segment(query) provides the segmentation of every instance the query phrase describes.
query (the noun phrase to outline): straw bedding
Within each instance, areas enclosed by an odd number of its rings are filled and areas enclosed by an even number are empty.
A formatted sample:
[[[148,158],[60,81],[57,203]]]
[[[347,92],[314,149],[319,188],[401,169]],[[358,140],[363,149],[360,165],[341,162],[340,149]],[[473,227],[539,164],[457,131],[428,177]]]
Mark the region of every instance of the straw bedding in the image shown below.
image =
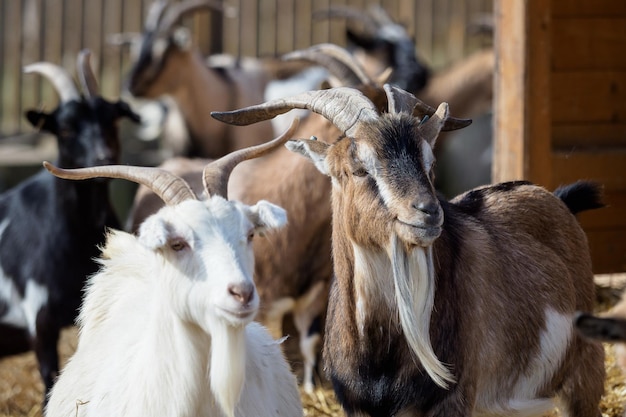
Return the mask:
[[[40,380],[34,353],[29,353],[0,360],[0,417],[40,417],[43,386]],[[603,417],[623,417],[626,403],[626,376],[622,374],[621,369],[616,365],[612,347],[605,343],[607,377],[605,385],[605,393],[601,403],[601,409]],[[302,392],[302,398],[305,409],[304,415],[308,417],[344,416],[328,384],[323,384],[311,395]],[[73,327],[63,332],[60,344],[62,364],[76,348],[76,331]],[[599,294],[600,311],[609,308],[616,300],[619,291],[614,287],[605,287]],[[287,352],[293,351],[297,346],[294,339],[287,343]],[[298,359],[294,359],[293,364],[297,372],[300,366]],[[296,355],[288,355],[296,358]]]

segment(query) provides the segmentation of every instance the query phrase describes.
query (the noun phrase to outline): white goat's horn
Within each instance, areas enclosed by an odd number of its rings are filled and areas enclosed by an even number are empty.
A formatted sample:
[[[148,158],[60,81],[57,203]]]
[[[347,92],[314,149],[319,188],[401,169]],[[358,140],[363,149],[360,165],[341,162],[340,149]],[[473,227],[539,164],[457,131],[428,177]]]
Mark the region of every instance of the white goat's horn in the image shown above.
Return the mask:
[[[218,11],[223,12],[224,8],[222,4],[216,0],[190,0],[174,4],[168,7],[158,25],[158,30],[163,33],[169,32],[176,23],[184,16],[189,13],[204,9],[212,9]]]
[[[66,70],[59,66],[46,62],[38,62],[24,67],[24,73],[37,73],[47,78],[52,84],[59,95],[60,99],[63,103],[74,100],[80,100],[80,95],[73,80]]]
[[[63,169],[55,166],[44,160],[43,166],[54,175],[60,178],[74,180],[82,180],[100,177],[125,179],[146,186],[154,192],[168,205],[175,205],[183,201],[190,199],[197,199],[194,193],[185,180],[167,171],[158,168],[148,167],[142,167],[119,165],[110,165],[73,169]]]
[[[282,56],[282,60],[288,60],[305,59],[321,65],[328,69],[331,74],[340,80],[343,86],[353,86],[371,84],[372,80],[349,52],[343,48],[337,45],[329,43],[321,43],[305,49],[291,52]]]
[[[228,181],[233,169],[241,162],[261,156],[272,151],[283,144],[293,136],[299,124],[299,118],[295,117],[288,130],[278,137],[268,142],[258,145],[235,151],[223,157],[208,164],[203,171],[203,185],[208,196],[214,195],[218,195],[227,199],[227,189]]]
[[[373,103],[357,89],[346,87],[338,87],[333,89],[309,91],[293,96],[269,101],[265,103],[227,112],[212,112],[211,116],[223,122],[235,125],[247,125],[272,118],[295,108],[310,110],[323,116],[330,121],[340,130],[349,136],[353,135],[357,126],[361,123],[371,122],[379,117],[377,109]]]
[[[98,95],[98,84],[90,64],[91,51],[87,49],[82,49],[79,54],[77,61],[77,69],[78,77],[86,98],[92,98]]]

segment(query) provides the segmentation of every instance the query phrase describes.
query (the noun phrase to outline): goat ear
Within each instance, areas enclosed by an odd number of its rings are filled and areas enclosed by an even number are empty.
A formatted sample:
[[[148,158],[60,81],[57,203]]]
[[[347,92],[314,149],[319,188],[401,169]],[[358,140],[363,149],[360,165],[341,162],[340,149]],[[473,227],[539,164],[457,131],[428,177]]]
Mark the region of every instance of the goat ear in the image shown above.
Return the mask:
[[[170,230],[167,223],[160,217],[156,216],[150,216],[140,225],[138,233],[138,239],[141,244],[151,250],[154,250],[164,246],[168,241]]]
[[[58,129],[57,128],[56,121],[54,117],[50,114],[43,112],[33,110],[29,110],[24,114],[31,125],[40,130],[47,131],[51,133],[56,133]]]
[[[263,200],[252,206],[249,206],[248,216],[250,220],[254,225],[257,233],[262,234],[268,230],[277,229],[287,224],[287,213],[283,208]]]
[[[172,41],[179,49],[187,51],[191,49],[192,47],[191,32],[185,27],[177,27],[172,34]]]
[[[312,161],[319,171],[326,175],[330,175],[330,171],[327,163],[326,162],[326,158],[328,150],[331,145],[319,141],[315,139],[300,139],[298,140],[290,140],[285,143],[285,146],[291,151],[302,155],[308,158]]]
[[[141,123],[141,119],[139,115],[132,110],[129,105],[125,102],[120,100],[116,104],[117,111],[119,116],[122,117],[126,117],[136,123]]]
[[[448,117],[449,112],[448,109],[448,104],[444,102],[440,104],[436,111],[430,118],[420,125],[418,129],[421,137],[429,143],[431,147],[434,147],[437,138],[444,126]]]

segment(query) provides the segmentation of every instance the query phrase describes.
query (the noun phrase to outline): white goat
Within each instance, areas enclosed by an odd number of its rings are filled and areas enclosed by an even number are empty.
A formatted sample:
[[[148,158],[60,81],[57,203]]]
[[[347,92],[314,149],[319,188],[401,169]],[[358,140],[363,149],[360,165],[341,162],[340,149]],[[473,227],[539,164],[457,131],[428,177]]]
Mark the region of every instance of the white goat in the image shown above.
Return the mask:
[[[82,179],[102,176],[127,179],[150,186],[168,205],[144,221],[137,236],[118,231],[109,233],[100,261],[102,270],[90,279],[79,318],[80,330],[78,348],[52,389],[45,416],[127,416],[301,416],[303,412],[296,380],[283,356],[280,346],[262,326],[251,322],[258,310],[259,300],[252,278],[254,265],[252,242],[253,236],[282,226],[286,221],[285,210],[263,200],[251,206],[226,199],[226,187],[231,170],[241,161],[264,154],[282,144],[296,130],[295,122],[289,131],[272,142],[232,153],[206,166],[203,175],[206,197],[204,201],[198,200],[186,181],[167,172],[153,168],[118,166],[88,169],[62,170],[45,163],[46,168],[61,178]]]
[[[312,92],[217,116],[224,120],[256,121],[297,108],[308,108],[330,120],[346,136],[331,145],[317,140],[288,141],[288,148],[309,157],[317,168],[332,178],[332,225],[334,276],[330,293],[324,340],[324,362],[336,394],[348,416],[407,416],[538,415],[551,409],[558,397],[563,412],[570,416],[599,417],[598,404],[604,389],[604,353],[601,344],[586,340],[575,333],[570,316],[577,310],[591,310],[595,298],[590,256],[586,237],[573,213],[601,206],[598,186],[583,181],[552,192],[522,181],[493,185],[472,190],[448,202],[438,196],[433,186],[434,144],[442,128],[449,122],[448,107],[444,102],[430,118],[413,116],[418,100],[406,91],[387,85],[388,112],[380,113],[377,106],[355,89],[341,88]]]

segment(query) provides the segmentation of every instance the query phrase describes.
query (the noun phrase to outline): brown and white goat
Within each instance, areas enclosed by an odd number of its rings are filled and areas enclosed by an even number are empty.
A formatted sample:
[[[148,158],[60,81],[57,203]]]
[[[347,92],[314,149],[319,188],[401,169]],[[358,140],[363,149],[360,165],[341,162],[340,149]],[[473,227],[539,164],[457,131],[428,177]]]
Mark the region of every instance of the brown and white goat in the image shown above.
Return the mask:
[[[349,416],[450,415],[539,414],[553,407],[557,396],[564,412],[571,416],[600,416],[598,404],[603,391],[604,367],[602,346],[579,336],[574,330],[570,316],[577,310],[591,310],[594,300],[594,285],[587,239],[572,212],[599,206],[599,190],[589,183],[581,183],[553,193],[525,182],[510,182],[474,189],[448,202],[437,196],[433,186],[433,147],[443,125],[448,121],[448,106],[444,102],[430,118],[414,117],[415,96],[387,85],[388,112],[381,114],[371,101],[352,88],[336,88],[285,99],[254,115],[260,118],[304,107],[325,116],[346,136],[331,145],[311,139],[287,142],[289,149],[309,157],[318,169],[332,178],[332,241],[335,278],[331,287],[324,339],[324,361],[339,401]],[[230,120],[254,118],[247,111],[239,111],[219,116]]]
[[[143,34],[133,41],[131,50],[134,62],[126,81],[128,90],[136,97],[155,99],[167,95],[174,100],[185,121],[190,138],[185,154],[208,158],[219,157],[231,151],[256,144],[273,135],[273,130],[270,122],[244,129],[233,129],[206,116],[209,110],[227,110],[262,102],[265,88],[268,81],[267,75],[261,63],[255,64],[256,60],[246,60],[246,65],[236,65],[227,67],[207,66],[203,57],[192,45],[190,32],[184,27],[178,26],[178,22],[184,17],[195,11],[210,9],[223,10],[219,2],[208,0],[189,0],[169,5],[165,0],[157,0],[152,5],[146,19]]]

